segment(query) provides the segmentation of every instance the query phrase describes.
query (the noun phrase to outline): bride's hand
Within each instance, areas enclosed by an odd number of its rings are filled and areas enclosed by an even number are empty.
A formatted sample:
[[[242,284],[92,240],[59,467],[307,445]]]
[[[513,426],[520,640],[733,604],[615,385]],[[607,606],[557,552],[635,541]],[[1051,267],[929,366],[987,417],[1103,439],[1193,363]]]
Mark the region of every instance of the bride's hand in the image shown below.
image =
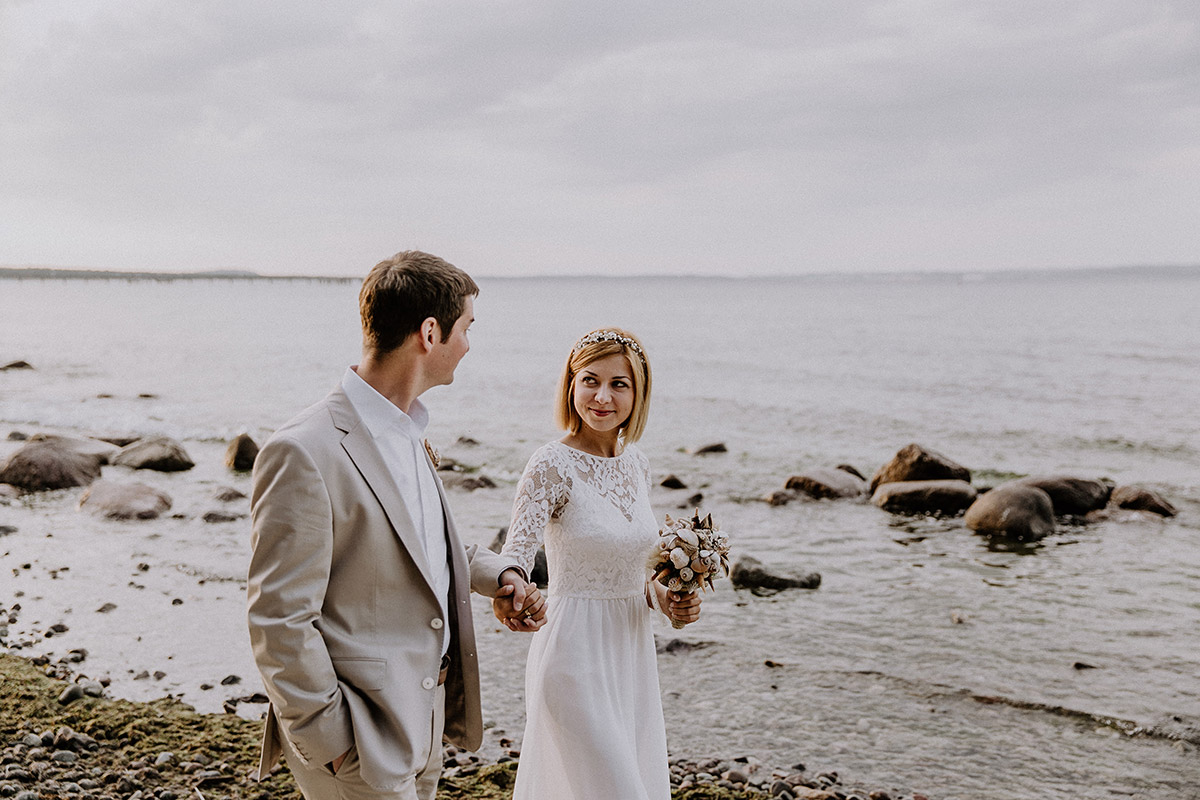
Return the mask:
[[[534,583],[526,583],[521,610],[515,610],[514,596],[516,592],[515,586],[507,585],[501,587],[493,599],[493,613],[498,620],[511,630],[518,632],[534,632],[545,624],[545,601]]]
[[[700,615],[701,598],[699,593],[693,592],[689,593],[667,592],[667,614],[673,622],[680,622],[684,624],[689,624],[698,620]]]

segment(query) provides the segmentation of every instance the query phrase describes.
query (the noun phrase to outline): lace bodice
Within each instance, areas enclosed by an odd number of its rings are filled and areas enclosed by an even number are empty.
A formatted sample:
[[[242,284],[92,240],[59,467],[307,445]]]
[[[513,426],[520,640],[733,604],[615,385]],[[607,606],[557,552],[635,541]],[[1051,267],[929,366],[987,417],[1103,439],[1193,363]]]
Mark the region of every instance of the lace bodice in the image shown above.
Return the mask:
[[[650,475],[647,458],[632,444],[615,458],[604,458],[579,451],[560,442],[551,442],[534,453],[519,483],[510,526],[503,553],[516,559],[529,572],[540,543],[546,546],[551,595],[602,598],[626,597],[643,594],[646,578],[646,559],[657,538],[658,526],[649,502]]]

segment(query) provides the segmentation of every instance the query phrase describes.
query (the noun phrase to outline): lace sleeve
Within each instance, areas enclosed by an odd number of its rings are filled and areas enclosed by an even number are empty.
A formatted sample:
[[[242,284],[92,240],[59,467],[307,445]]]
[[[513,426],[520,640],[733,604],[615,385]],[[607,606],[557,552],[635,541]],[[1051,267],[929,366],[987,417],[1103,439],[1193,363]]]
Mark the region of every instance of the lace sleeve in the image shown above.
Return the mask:
[[[570,488],[570,477],[560,460],[553,457],[553,451],[546,447],[534,454],[527,466],[518,485],[513,507],[512,517],[502,554],[516,560],[528,574],[532,574],[534,561],[548,522],[559,515],[567,500]]]

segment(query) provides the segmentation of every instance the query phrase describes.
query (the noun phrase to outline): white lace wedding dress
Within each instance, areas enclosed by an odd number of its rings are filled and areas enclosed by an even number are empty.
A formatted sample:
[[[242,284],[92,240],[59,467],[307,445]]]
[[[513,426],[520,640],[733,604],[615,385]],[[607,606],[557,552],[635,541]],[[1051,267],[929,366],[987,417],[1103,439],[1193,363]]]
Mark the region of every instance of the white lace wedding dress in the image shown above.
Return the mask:
[[[513,800],[669,800],[670,790],[665,734],[651,621],[654,614],[645,601],[646,559],[657,538],[658,526],[649,502],[649,469],[646,457],[632,444],[614,458],[594,456],[553,441],[534,453],[520,482],[504,551],[530,570],[539,544],[545,539],[549,572],[547,624],[532,636],[526,674],[527,719]]]

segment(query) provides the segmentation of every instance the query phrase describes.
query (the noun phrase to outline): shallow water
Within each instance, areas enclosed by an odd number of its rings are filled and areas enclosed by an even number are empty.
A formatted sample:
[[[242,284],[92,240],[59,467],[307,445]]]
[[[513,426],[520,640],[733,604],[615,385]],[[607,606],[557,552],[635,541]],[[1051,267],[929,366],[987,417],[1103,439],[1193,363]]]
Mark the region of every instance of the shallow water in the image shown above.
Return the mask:
[[[468,541],[486,543],[507,518],[515,480],[531,450],[551,437],[550,400],[562,356],[575,336],[599,324],[622,324],[642,334],[655,370],[653,414],[644,445],[656,475],[678,474],[689,490],[657,490],[652,502],[661,516],[697,490],[740,550],[782,567],[822,573],[821,589],[758,597],[723,586],[706,601],[704,619],[679,635],[664,625],[661,635],[707,646],[659,657],[672,751],[682,755],[751,755],[769,764],[838,770],[850,785],[922,791],[934,798],[1200,797],[1200,760],[1194,743],[1124,732],[1111,719],[1168,733],[1200,718],[1200,435],[1188,411],[1200,397],[1200,325],[1192,311],[1200,280],[1081,280],[866,282],[557,279],[483,282],[470,352],[453,386],[431,391],[432,438],[444,452],[498,480],[499,489],[453,494],[456,518]],[[160,485],[184,519],[106,524],[75,511],[78,492],[49,493],[0,507],[0,522],[19,529],[0,539],[0,606],[23,605],[9,642],[63,620],[72,630],[27,652],[90,651],[84,671],[111,673],[114,692],[137,698],[175,692],[204,710],[257,689],[242,620],[248,522],[202,523],[216,487],[249,485],[220,466],[225,439],[244,430],[259,438],[329,389],[357,351],[352,284],[208,282],[175,284],[0,281],[0,363],[23,357],[37,370],[0,373],[0,430],[165,433],[182,439],[199,466],[184,475],[105,473]],[[849,462],[868,474],[909,440],[932,447],[973,469],[978,483],[998,483],[1005,475],[1063,471],[1155,486],[1181,510],[1171,521],[1131,513],[1090,525],[1066,526],[1033,547],[1015,549],[971,535],[957,520],[894,517],[866,504],[822,501],[770,507],[752,500],[804,468]],[[483,601],[476,605],[492,753],[501,735],[520,737],[523,640],[495,626]],[[731,452],[698,458],[681,450],[724,440]],[[481,441],[477,448],[453,444],[461,434]],[[141,670],[166,672],[164,678],[132,679]],[[245,679],[235,687],[218,685],[231,672]]]

